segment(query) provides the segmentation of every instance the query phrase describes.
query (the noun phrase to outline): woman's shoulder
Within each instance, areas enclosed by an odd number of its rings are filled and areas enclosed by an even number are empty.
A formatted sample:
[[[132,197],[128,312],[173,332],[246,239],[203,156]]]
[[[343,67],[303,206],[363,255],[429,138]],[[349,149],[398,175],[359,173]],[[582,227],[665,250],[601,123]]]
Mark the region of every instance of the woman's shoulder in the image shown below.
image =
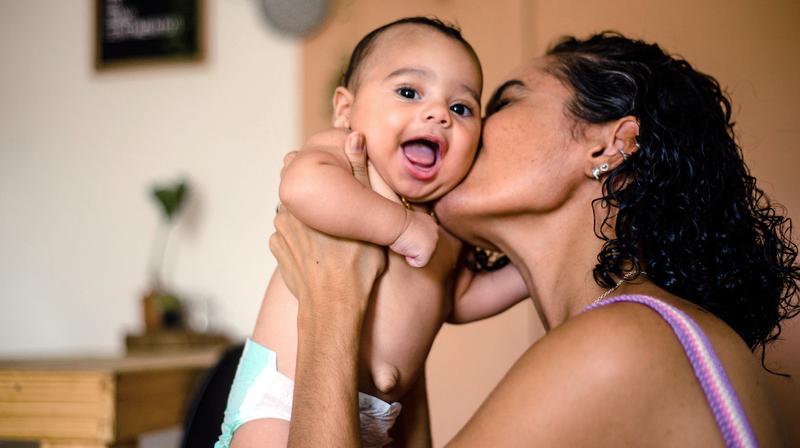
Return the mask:
[[[636,303],[615,303],[580,314],[552,330],[525,353],[507,375],[473,419],[485,427],[506,417],[527,419],[530,432],[520,431],[516,436],[548,446],[570,446],[653,445],[653,441],[662,441],[665,446],[721,446],[722,440],[713,416],[683,349],[666,321],[651,309]],[[729,334],[726,326],[711,316],[698,315],[700,327],[707,330],[712,342],[721,341],[720,357],[727,370],[736,370],[730,379],[737,391],[745,391],[744,407],[752,422],[754,411],[773,415],[765,405],[758,381],[761,377],[754,359],[742,342]],[[760,439],[772,440],[773,426],[757,420],[755,427]],[[694,319],[699,311],[681,307]]]
[[[662,368],[658,371],[691,370],[692,365],[687,357],[687,350],[694,350],[693,346],[701,344],[701,339],[707,340],[709,349],[720,359],[725,369],[737,372],[747,372],[749,377],[762,372],[761,365],[740,336],[722,320],[699,306],[673,295],[665,294],[659,296],[629,295],[615,298],[605,305],[588,309],[563,324],[550,333],[542,342],[555,345],[562,344],[573,345],[590,344],[601,357],[606,358],[634,373],[653,378],[657,372],[641,370],[651,361]]]
[[[712,375],[709,365],[719,361],[721,377],[730,382],[730,392],[740,401],[745,415],[763,446],[780,446],[781,433],[780,422],[766,384],[767,372],[739,335],[720,318],[693,303],[665,292],[657,297],[633,295],[619,301],[580,314],[551,333],[552,339],[543,338],[542,343],[554,346],[548,352],[550,361],[554,361],[558,350],[567,347],[580,347],[588,353],[586,361],[579,358],[571,361],[588,369],[601,369],[609,385],[637,391],[630,399],[652,412],[661,412],[664,425],[672,421],[676,429],[682,427],[685,435],[692,434],[692,440],[704,433],[720,437],[719,428],[709,404],[710,396],[703,391],[699,378]]]
[[[672,397],[682,393],[694,394],[697,390],[695,377],[685,351],[669,322],[653,308],[636,302],[622,301],[587,310],[568,320],[551,331],[534,346],[529,355],[540,363],[556,365],[567,362],[578,374],[585,375],[578,380],[591,382],[600,387],[623,388],[631,393],[629,405],[633,406],[637,400],[647,407],[656,398],[663,400],[668,397],[660,397],[667,389]],[[728,327],[712,316],[697,316],[703,310],[684,312],[704,330],[711,340],[719,342],[725,353],[725,360],[735,359],[737,369],[742,360],[751,366],[754,359],[742,342]]]

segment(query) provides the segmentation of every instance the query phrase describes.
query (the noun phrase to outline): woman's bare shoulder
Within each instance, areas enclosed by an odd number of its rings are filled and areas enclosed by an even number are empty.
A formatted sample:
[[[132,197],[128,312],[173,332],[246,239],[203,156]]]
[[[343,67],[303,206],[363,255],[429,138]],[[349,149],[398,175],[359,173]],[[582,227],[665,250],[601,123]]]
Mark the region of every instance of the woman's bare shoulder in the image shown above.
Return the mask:
[[[614,446],[621,445],[676,446],[721,446],[722,439],[706,400],[682,349],[669,326],[652,310],[638,304],[620,303],[580,314],[554,329],[536,343],[521,357],[454,441],[454,445],[477,446],[500,438],[509,443],[540,444],[544,446]],[[749,390],[748,379],[740,378],[735,382]]]

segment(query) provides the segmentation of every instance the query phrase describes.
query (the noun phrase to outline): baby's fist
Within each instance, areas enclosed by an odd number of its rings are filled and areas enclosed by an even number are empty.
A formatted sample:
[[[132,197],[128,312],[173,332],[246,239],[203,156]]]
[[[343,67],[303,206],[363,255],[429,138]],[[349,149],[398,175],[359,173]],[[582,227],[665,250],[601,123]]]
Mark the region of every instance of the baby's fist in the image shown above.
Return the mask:
[[[393,251],[405,257],[408,264],[414,267],[423,267],[428,263],[436,248],[439,235],[438,230],[438,226],[433,218],[425,213],[410,210],[406,210],[406,224],[404,229],[395,241],[388,247]]]

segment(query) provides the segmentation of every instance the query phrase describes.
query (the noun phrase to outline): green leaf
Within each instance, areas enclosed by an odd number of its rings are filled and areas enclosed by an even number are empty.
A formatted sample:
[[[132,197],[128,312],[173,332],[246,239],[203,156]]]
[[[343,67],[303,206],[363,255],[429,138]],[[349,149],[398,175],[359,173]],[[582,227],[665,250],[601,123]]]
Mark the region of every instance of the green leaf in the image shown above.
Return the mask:
[[[188,189],[188,185],[186,181],[182,180],[171,186],[163,187],[156,186],[153,190],[153,194],[154,196],[161,206],[168,221],[172,221],[176,214],[184,204]]]

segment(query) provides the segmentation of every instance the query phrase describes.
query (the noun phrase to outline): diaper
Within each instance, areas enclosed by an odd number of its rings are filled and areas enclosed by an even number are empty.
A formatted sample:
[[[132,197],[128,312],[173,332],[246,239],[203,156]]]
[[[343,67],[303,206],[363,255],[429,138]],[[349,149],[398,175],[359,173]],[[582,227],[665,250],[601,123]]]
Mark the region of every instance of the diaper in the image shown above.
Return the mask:
[[[245,345],[230,392],[222,426],[222,433],[214,448],[229,448],[233,434],[244,423],[257,419],[272,418],[290,421],[293,396],[293,381],[277,371],[277,360],[276,353],[248,338]],[[396,402],[390,404],[370,395],[359,392],[360,424],[361,441],[364,447],[383,447],[392,441],[388,433],[401,411],[401,404]]]

